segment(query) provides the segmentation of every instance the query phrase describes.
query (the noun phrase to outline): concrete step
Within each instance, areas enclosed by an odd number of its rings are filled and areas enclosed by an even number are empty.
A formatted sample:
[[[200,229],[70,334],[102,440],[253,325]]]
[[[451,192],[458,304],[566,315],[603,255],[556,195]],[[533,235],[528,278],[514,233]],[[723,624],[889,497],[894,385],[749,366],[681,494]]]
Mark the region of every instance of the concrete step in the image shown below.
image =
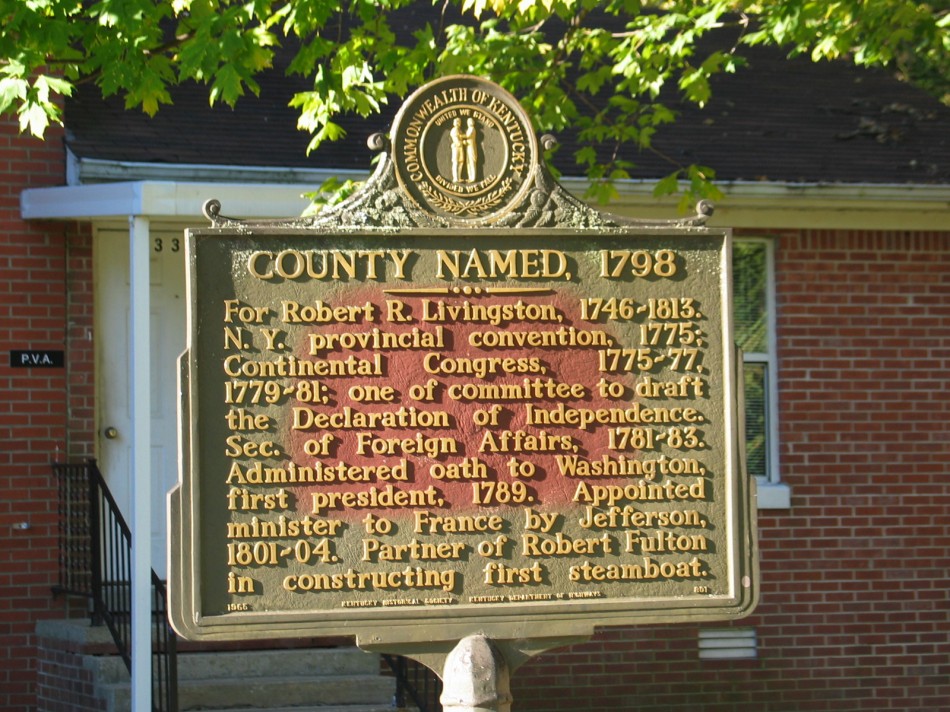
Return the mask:
[[[225,709],[231,712],[247,709],[272,711],[290,708],[297,712],[318,708],[322,712],[373,712],[390,709],[395,689],[395,679],[379,675],[379,657],[354,648],[329,648],[200,653],[186,653],[179,656],[179,706],[182,711]],[[118,656],[87,656],[86,664],[95,674],[100,695],[106,701],[108,712],[125,712],[131,708],[131,693],[128,673]]]
[[[324,705],[312,706],[300,706],[273,708],[268,708],[265,712],[394,712],[394,709],[390,703],[384,706],[374,705],[351,705],[339,706],[335,705],[329,706]],[[238,708],[230,708],[225,712],[257,712],[262,708],[256,707],[242,707]]]
[[[182,711],[226,709],[230,712],[250,712],[257,709],[273,712],[391,712],[396,680],[380,675],[380,656],[366,653],[352,646],[333,648],[275,648],[251,651],[203,652],[180,652],[178,670]],[[89,626],[89,620],[40,621],[36,629],[40,637],[62,642],[64,648],[82,657],[82,663],[91,673],[99,698],[107,702],[107,712],[128,712],[130,705],[129,675],[105,626]]]
[[[329,706],[337,706],[345,710],[354,706],[386,709],[390,706],[394,691],[394,681],[388,678],[359,676],[353,677],[345,676],[308,679],[294,676],[248,680],[237,677],[231,680],[192,680],[179,683],[179,706],[182,711],[193,710],[233,709],[240,706],[267,710],[284,707],[318,707],[322,710]],[[109,712],[123,712],[131,708],[131,690],[128,683],[115,683],[101,687]]]
[[[390,702],[383,706],[379,705],[310,705],[274,708],[267,708],[265,712],[395,712],[395,709]],[[238,707],[234,708],[228,708],[225,712],[258,712],[262,709],[259,707]],[[400,712],[416,712],[414,708],[400,710]]]
[[[302,649],[193,653],[178,653],[178,681],[227,678],[239,676],[245,679],[278,676],[297,676],[308,677],[342,675],[376,675],[379,671],[379,657],[355,648],[325,648],[321,649]],[[85,663],[99,681],[105,684],[127,682],[130,676],[119,655],[103,656],[86,656]]]
[[[337,648],[298,649],[179,654],[178,676],[180,681],[225,678],[233,677],[236,673],[245,678],[280,676],[299,676],[303,677],[347,675],[367,675],[374,676],[379,673],[379,657],[354,647]]]
[[[297,676],[224,680],[195,680],[179,683],[179,702],[181,710],[228,708],[240,705],[263,709],[280,706],[372,705],[385,706],[392,701],[396,682],[392,679],[379,676],[349,676],[342,675],[310,678]]]

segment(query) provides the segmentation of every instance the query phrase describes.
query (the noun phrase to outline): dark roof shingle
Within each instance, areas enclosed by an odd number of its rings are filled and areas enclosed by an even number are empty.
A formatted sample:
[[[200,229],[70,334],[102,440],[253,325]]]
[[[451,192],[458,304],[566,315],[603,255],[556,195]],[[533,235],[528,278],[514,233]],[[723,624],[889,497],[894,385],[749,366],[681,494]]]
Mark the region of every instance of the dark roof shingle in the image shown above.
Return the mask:
[[[638,165],[632,177],[649,179],[664,176],[682,165],[696,163],[714,168],[720,181],[770,181],[788,183],[950,184],[950,109],[914,87],[900,82],[883,71],[860,69],[846,62],[814,63],[805,58],[790,59],[775,47],[746,49],[749,65],[734,74],[714,78],[712,99],[704,109],[680,104],[680,120],[657,131],[653,151],[625,156]],[[207,106],[207,87],[191,84],[173,88],[174,105],[163,107],[154,118],[124,109],[120,98],[102,100],[94,87],[83,86],[66,104],[67,144],[78,157],[146,163],[369,170],[372,155],[364,143],[370,134],[387,130],[396,107],[388,107],[386,114],[368,119],[343,117],[348,136],[344,141],[327,143],[307,157],[308,135],[296,129],[296,111],[287,105],[294,93],[310,89],[308,79],[287,76],[279,65],[262,77],[260,97],[244,96],[235,108]],[[565,176],[580,173],[572,158],[578,144],[572,135],[560,135],[561,146],[554,161]]]

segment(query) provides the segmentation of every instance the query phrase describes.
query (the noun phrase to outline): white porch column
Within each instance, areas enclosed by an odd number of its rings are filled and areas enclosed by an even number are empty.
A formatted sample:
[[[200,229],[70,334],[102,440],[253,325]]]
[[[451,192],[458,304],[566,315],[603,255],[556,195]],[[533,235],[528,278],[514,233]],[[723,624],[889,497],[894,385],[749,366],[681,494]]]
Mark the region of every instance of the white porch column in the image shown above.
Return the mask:
[[[148,712],[152,709],[151,658],[151,483],[150,286],[149,259],[150,254],[149,219],[141,216],[130,216],[130,358],[131,410],[132,516],[130,524],[132,539],[131,623],[132,641],[131,712]]]

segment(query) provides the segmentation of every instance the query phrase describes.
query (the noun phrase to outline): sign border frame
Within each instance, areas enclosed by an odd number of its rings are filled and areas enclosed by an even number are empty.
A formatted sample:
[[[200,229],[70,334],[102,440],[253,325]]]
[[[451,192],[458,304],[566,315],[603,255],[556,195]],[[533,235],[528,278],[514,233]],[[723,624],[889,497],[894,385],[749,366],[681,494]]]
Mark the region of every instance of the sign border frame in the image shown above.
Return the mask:
[[[195,536],[201,505],[196,488],[199,475],[194,472],[197,415],[190,397],[194,352],[190,341],[194,332],[192,287],[197,269],[193,248],[194,239],[265,236],[367,237],[384,242],[389,237],[441,237],[455,233],[471,236],[475,230],[497,237],[509,237],[515,244],[519,238],[545,236],[591,240],[600,237],[717,237],[723,240],[721,289],[723,304],[731,304],[731,230],[724,228],[631,225],[611,228],[470,228],[454,230],[423,228],[393,230],[365,229],[346,230],[256,225],[249,229],[231,226],[190,229],[186,233],[188,268],[188,346],[179,359],[181,405],[180,480],[169,496],[169,615],[176,632],[191,640],[251,640],[313,636],[355,635],[358,641],[371,645],[458,640],[477,632],[495,639],[536,638],[538,630],[554,630],[559,634],[588,635],[598,626],[731,620],[750,614],[758,601],[759,582],[754,479],[745,475],[741,409],[741,354],[726,348],[722,354],[724,374],[731,370],[731,398],[724,395],[724,406],[732,415],[732,471],[726,489],[728,497],[728,544],[731,593],[714,596],[651,598],[634,601],[616,598],[506,603],[419,607],[346,608],[339,611],[285,610],[201,615],[201,569]],[[722,324],[724,343],[732,343],[731,308]]]

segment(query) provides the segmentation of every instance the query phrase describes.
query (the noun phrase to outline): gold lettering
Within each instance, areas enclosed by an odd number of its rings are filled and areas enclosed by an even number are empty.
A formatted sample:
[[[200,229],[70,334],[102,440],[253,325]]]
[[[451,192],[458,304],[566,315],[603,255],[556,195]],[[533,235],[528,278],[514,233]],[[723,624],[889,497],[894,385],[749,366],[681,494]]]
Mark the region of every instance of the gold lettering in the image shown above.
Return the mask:
[[[515,585],[533,583],[544,583],[546,568],[541,564],[537,562],[528,567],[515,567],[499,562],[492,562],[485,565],[483,582],[488,585]]]
[[[281,301],[281,320],[286,323],[299,324],[351,323],[368,322],[374,320],[375,306],[368,301],[359,306],[353,305],[331,307],[318,299],[313,305],[302,305],[295,301]]]
[[[290,506],[289,494],[284,488],[280,488],[276,493],[255,493],[246,488],[231,487],[227,496],[228,510],[233,511],[255,511],[259,509],[270,510],[282,509],[287,510]]]
[[[528,279],[569,279],[569,261],[566,254],[558,250],[511,250],[504,252],[493,250],[485,251],[474,249],[469,252],[437,250],[437,277],[441,279],[497,279],[502,277]]]
[[[383,562],[455,559],[460,558],[467,547],[463,542],[456,542],[423,543],[414,538],[407,544],[389,544],[374,538],[362,539],[362,560],[375,563]]]
[[[248,273],[259,280],[270,281],[280,279],[297,280],[301,278],[319,280],[342,281],[382,281],[387,278],[389,269],[393,268],[393,279],[406,279],[406,265],[411,252],[401,252],[394,250],[356,250],[352,251],[330,250],[306,250],[285,249],[279,252],[255,251],[250,254],[246,263]]]
[[[325,491],[311,493],[312,514],[318,515],[329,509],[380,509],[424,507],[440,507],[445,501],[439,496],[439,492],[433,485],[421,490],[415,489],[400,489],[390,484],[382,488],[374,486],[367,490],[353,491]]]
[[[505,521],[500,515],[488,515],[484,514],[448,516],[435,515],[427,511],[416,511],[414,515],[414,532],[418,534],[478,533],[491,531],[495,532],[502,531],[505,525]]]

